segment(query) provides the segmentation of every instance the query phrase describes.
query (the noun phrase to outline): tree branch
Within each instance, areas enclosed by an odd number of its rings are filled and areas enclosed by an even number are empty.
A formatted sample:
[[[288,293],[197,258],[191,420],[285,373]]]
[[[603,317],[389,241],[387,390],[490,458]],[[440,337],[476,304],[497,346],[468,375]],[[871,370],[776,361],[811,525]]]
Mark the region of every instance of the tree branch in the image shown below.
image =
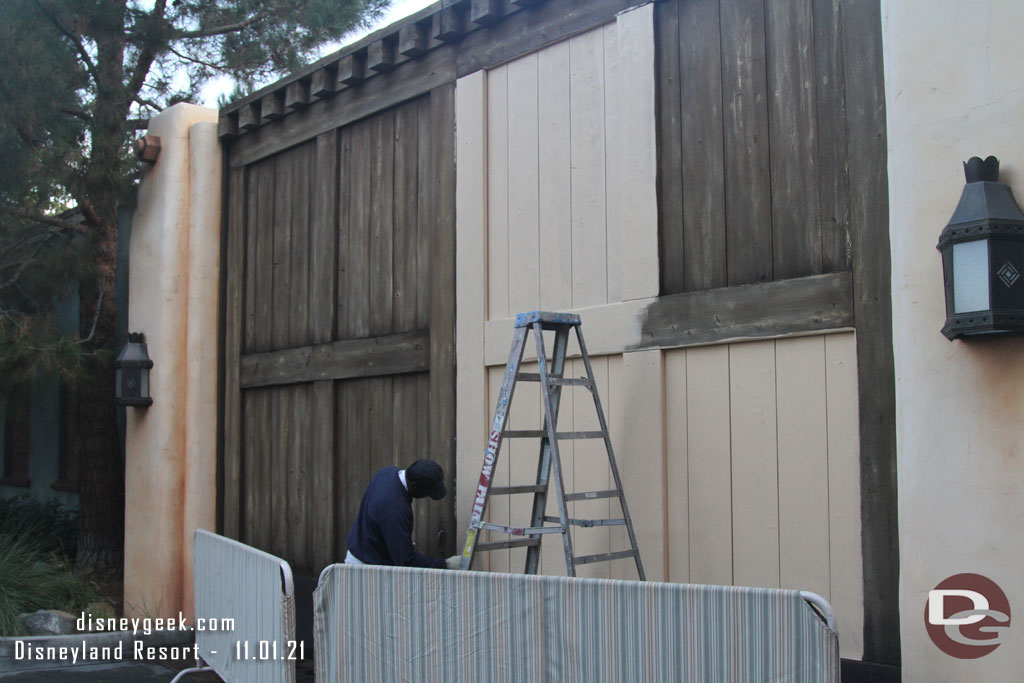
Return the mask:
[[[81,40],[81,35],[72,31],[63,24],[58,17],[55,10],[47,3],[40,1],[38,3],[40,7],[58,29],[62,33],[74,44],[90,75],[94,82],[98,82],[98,75],[95,65]]]
[[[238,32],[243,30],[267,17],[266,13],[257,13],[240,22],[214,27],[192,31],[176,31],[171,35],[175,39],[204,38]]]
[[[100,289],[99,295],[95,310],[90,332],[86,338],[77,341],[76,344],[83,344],[88,342],[93,338],[99,318],[104,296],[104,290]]]
[[[179,52],[172,47],[168,46],[169,51],[181,59],[187,61],[218,71],[225,72],[229,69],[224,65],[213,64],[192,56]]]
[[[157,46],[152,42],[144,42],[139,47],[139,54],[131,73],[131,77],[127,84],[127,91],[131,97],[135,98],[143,86],[158,52]],[[163,23],[166,6],[166,0],[157,0],[153,9],[147,17],[147,21],[156,24]]]
[[[16,209],[9,212],[13,215],[20,218],[40,223],[83,234],[88,234],[88,228],[84,225],[70,221],[61,218],[19,209]]]
[[[80,119],[86,122],[91,122],[92,118],[91,115],[84,111],[75,109],[67,108],[61,108],[60,110],[61,112]]]
[[[137,118],[135,119],[130,119],[126,121],[126,126],[131,130],[145,130],[149,128],[150,119],[146,118]]]

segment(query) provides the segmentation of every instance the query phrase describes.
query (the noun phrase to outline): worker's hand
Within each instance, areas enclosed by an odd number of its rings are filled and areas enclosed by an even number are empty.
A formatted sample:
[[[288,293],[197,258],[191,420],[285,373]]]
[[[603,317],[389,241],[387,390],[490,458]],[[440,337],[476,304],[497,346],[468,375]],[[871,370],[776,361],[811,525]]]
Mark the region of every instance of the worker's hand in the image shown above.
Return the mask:
[[[446,563],[447,569],[459,569],[462,557],[461,553],[460,555],[454,555],[446,559]]]

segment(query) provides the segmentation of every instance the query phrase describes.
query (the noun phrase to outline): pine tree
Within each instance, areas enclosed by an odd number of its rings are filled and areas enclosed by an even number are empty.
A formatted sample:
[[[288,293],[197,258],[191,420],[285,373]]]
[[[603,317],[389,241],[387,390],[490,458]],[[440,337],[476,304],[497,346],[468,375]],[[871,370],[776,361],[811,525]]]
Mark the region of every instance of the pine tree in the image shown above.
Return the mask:
[[[378,18],[390,0],[3,0],[0,4],[0,400],[17,400],[32,375],[57,372],[68,384],[71,433],[80,465],[80,528],[78,569],[102,576],[120,571],[123,554],[123,466],[119,452],[113,394],[115,311],[114,283],[118,210],[133,196],[137,166],[129,156],[130,141],[144,130],[149,116],[178,101],[196,101],[200,87],[211,77],[226,73],[247,89],[259,81],[298,69],[322,45]],[[75,291],[80,301],[80,326],[75,335],[63,334],[56,325],[53,304]]]

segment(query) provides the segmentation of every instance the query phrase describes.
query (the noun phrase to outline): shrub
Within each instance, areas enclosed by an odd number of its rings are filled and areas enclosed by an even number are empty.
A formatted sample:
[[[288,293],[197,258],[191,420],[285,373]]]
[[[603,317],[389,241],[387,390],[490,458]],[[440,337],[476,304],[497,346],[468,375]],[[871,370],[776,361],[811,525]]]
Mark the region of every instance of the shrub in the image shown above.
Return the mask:
[[[54,554],[66,557],[73,562],[77,552],[78,518],[76,509],[67,507],[54,500],[40,502],[23,496],[9,499],[0,499],[0,536],[15,537],[25,535],[34,537],[38,542],[38,549],[46,554]]]

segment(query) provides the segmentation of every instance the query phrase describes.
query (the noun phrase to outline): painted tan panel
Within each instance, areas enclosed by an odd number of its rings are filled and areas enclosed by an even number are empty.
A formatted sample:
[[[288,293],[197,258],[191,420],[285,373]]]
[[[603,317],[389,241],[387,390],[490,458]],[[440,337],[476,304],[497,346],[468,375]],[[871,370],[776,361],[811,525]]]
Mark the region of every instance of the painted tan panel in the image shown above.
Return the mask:
[[[562,539],[558,536],[549,536],[542,541],[540,572],[549,575],[563,576],[567,575]],[[562,391],[557,426],[560,432],[578,429],[574,418],[575,412],[574,389],[566,386]],[[563,477],[566,487],[571,490],[575,485],[575,468],[574,463],[575,443],[571,441],[562,441],[559,446]],[[554,492],[554,472],[552,468],[545,515],[557,518],[559,512]],[[571,376],[579,376],[576,364],[570,361],[566,363],[565,374]]]
[[[502,383],[505,370],[503,366],[488,367],[488,407],[486,424],[489,429],[495,414],[498,396]],[[509,524],[509,498],[505,496],[495,496],[488,499],[485,520],[499,524]],[[480,553],[480,558],[485,559],[486,563],[475,564],[476,567],[493,571],[509,571],[509,550],[496,550],[488,552]],[[508,442],[503,442],[498,453],[498,458],[492,478],[492,486],[501,486],[508,485],[509,473]],[[489,532],[483,532],[481,537],[487,541],[504,540],[505,536]],[[507,419],[506,430],[512,423],[511,419]],[[476,469],[477,476],[480,470],[480,464]]]
[[[829,577],[828,455],[827,450],[824,336],[776,341],[778,434],[778,467],[780,542],[780,586],[786,588],[795,588],[817,592],[828,598],[830,594]]]
[[[696,583],[732,584],[732,513],[729,382],[729,353],[726,345],[688,349],[686,367],[688,460],[689,534],[690,581]]]
[[[507,65],[508,109],[508,253],[509,272],[508,297],[510,314],[538,309],[539,299],[539,241],[538,218],[539,213],[538,160],[538,56],[534,52]]]
[[[609,489],[610,476],[604,444],[595,439],[573,441],[574,453],[574,479],[571,489],[567,483],[567,491],[580,492]],[[607,552],[609,547],[608,527],[573,528],[574,554],[578,556]],[[580,431],[591,431],[601,429],[590,391],[575,387],[571,390],[574,404],[574,429]],[[609,500],[603,499],[590,501],[580,501],[570,504],[571,516],[575,518],[609,518]],[[597,390],[603,398],[609,396],[610,363],[619,359],[614,357],[591,358]],[[609,578],[609,563],[596,563],[582,566],[577,571],[577,576]],[[573,376],[582,377],[587,374],[582,361],[572,361]]]
[[[658,295],[659,288],[656,177],[655,108],[655,84],[653,22],[653,3],[618,15],[616,24],[606,27],[606,119],[608,162],[608,212],[609,302],[631,300]]]
[[[511,485],[535,484],[539,451],[540,439],[508,439],[503,447],[510,473],[509,478]],[[513,429],[540,430],[542,410],[540,395],[540,384],[532,382],[518,382],[509,415]],[[506,497],[513,526],[529,526],[532,509],[532,494],[518,494]],[[523,572],[525,565],[526,550],[521,548],[510,550],[510,570],[514,572]],[[537,362],[522,365],[522,372],[533,373],[539,372]],[[527,342],[533,344],[532,333]]]
[[[508,298],[509,269],[508,198],[509,149],[508,128],[508,67],[503,66],[487,73],[487,217],[487,268],[486,275],[488,299],[488,319],[502,318],[511,316]]]
[[[779,587],[778,491],[777,486],[778,468],[776,422],[776,408],[775,341],[730,344],[730,402],[732,455],[733,565],[733,580],[735,585]]]
[[[570,87],[571,123],[572,278],[573,304],[576,308],[607,303],[607,271],[604,88],[604,33],[600,28],[569,40],[571,73]]]
[[[539,52],[539,111],[543,113],[539,121],[539,158],[537,179],[539,184],[540,284],[540,308],[546,310],[569,310],[572,306],[572,234],[570,178],[570,70],[568,41],[564,41]]]
[[[486,369],[484,365],[483,326],[487,306],[485,276],[487,208],[486,203],[487,160],[486,129],[486,75],[481,71],[459,80],[456,87],[457,152],[456,223],[457,242],[456,259],[456,349],[458,364],[456,395],[456,461],[457,465],[456,490],[456,547],[461,548],[478,478],[471,473],[480,469],[488,431],[486,404],[481,398],[487,394]]]
[[[664,351],[664,410],[666,473],[665,488],[666,496],[667,540],[668,572],[667,581],[689,582],[688,438],[687,407],[687,350],[682,350]]]
[[[631,515],[638,522],[634,527],[647,579],[660,581],[666,579],[666,536],[665,513],[666,489],[662,384],[663,377],[662,352],[656,350],[624,354],[611,363],[609,397],[603,400],[613,406],[609,425],[626,499]],[[633,560],[618,560],[612,564],[612,578],[638,578]],[[629,549],[629,539],[624,527],[611,527],[611,551]],[[610,516],[619,517],[621,513],[618,505],[612,502]]]
[[[862,613],[859,607],[863,602],[863,582],[860,546],[861,540],[858,395],[857,384],[856,337],[853,333],[825,337],[826,392],[828,440],[830,585],[831,601],[836,608],[843,657],[859,659],[863,651]]]

